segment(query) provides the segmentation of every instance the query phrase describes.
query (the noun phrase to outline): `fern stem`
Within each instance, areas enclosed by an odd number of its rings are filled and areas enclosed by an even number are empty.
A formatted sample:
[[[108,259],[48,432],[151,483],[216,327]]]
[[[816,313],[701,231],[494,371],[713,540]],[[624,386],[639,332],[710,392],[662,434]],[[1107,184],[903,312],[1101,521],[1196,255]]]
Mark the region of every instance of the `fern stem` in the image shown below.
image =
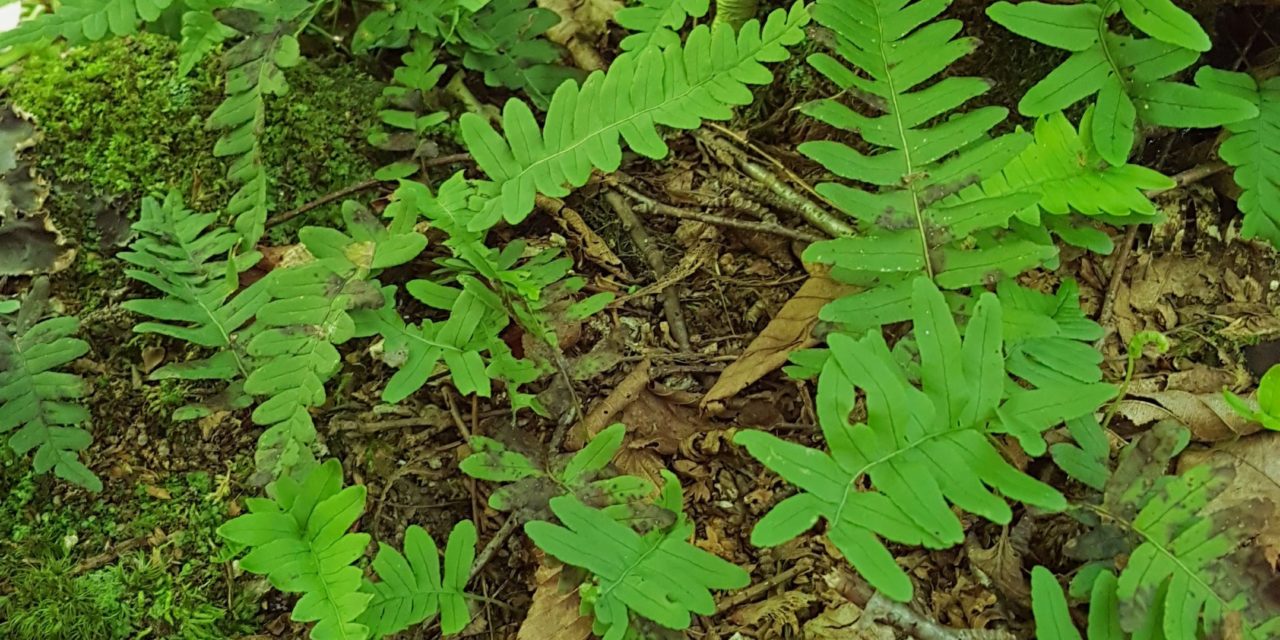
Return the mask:
[[[638,203],[633,209],[642,213],[648,213],[682,219],[687,219],[747,231],[776,235],[806,242],[817,242],[825,239],[817,235],[765,222],[754,222],[723,217],[702,212],[678,208],[655,200],[623,184],[618,184],[614,187]]]

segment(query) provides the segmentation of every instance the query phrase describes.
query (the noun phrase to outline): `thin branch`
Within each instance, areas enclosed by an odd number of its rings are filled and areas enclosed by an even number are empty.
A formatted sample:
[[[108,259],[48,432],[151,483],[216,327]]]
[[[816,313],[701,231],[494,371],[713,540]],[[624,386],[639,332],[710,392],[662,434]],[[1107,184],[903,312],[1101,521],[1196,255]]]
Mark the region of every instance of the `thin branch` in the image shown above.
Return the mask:
[[[376,178],[372,178],[321,196],[294,209],[285,212],[269,219],[265,224],[266,229],[289,221],[302,214],[335,201],[376,186],[384,181]],[[423,168],[470,161],[473,157],[468,153],[457,153],[424,160],[421,164]]]
[[[739,149],[707,132],[695,132],[697,138],[710,146],[727,154],[735,160],[741,170],[750,177],[762,183],[778,196],[789,202],[808,223],[833,237],[854,235],[854,229],[844,221],[785,184],[775,175],[763,167],[753,162]]]
[[[821,236],[769,223],[734,219],[696,211],[678,208],[655,200],[623,184],[616,184],[614,187],[638,203],[633,209],[642,213],[654,214],[683,219],[693,220],[715,225],[760,233],[770,234],[808,242],[817,242],[823,240]]]
[[[624,199],[614,190],[605,193],[606,200],[615,211],[659,279],[667,273],[667,267],[660,251],[638,217]],[[670,286],[663,291],[663,306],[671,334],[683,351],[692,350],[682,309],[680,305],[676,286]]]

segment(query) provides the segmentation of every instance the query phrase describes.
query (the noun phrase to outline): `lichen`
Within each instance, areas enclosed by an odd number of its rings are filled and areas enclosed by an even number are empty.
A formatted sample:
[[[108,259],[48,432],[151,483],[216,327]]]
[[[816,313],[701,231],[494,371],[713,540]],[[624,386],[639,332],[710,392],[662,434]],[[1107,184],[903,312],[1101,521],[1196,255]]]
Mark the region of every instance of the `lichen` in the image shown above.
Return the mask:
[[[227,162],[212,155],[217,134],[204,127],[208,116],[222,100],[220,67],[215,56],[188,77],[177,76],[176,44],[160,35],[142,34],[126,39],[109,40],[60,53],[42,54],[25,60],[20,71],[1,80],[11,101],[34,116],[44,132],[37,169],[52,184],[51,213],[68,227],[91,229],[93,220],[81,218],[83,209],[105,201],[129,214],[143,196],[176,188],[183,192],[192,206],[203,211],[221,208],[236,188],[225,177]],[[273,210],[285,210],[371,176],[377,164],[364,138],[375,119],[375,103],[382,85],[348,64],[326,66],[310,63],[290,70],[291,94],[269,102],[263,156],[272,185]],[[92,232],[77,237],[77,241],[93,243]],[[332,214],[320,209],[318,218]]]

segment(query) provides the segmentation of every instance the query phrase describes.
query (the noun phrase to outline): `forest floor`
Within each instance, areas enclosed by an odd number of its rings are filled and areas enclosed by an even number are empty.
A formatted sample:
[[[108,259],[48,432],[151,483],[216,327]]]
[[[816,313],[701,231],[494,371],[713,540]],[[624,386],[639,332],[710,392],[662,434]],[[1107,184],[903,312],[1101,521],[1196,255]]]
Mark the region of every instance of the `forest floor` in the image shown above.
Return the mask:
[[[257,431],[244,413],[220,413],[192,424],[169,419],[193,389],[145,378],[156,366],[185,358],[180,344],[131,332],[132,319],[118,304],[140,293],[121,273],[119,228],[150,189],[128,170],[116,185],[98,185],[65,167],[131,165],[146,153],[155,166],[180,165],[209,137],[193,133],[185,148],[177,140],[206,105],[136,112],[93,103],[92,88],[147,75],[138,71],[170,56],[144,42],[106,44],[133,59],[128,70],[100,69],[63,57],[39,63],[65,92],[86,91],[88,129],[144,117],[126,129],[168,131],[173,139],[120,157],[77,159],[85,132],[66,128],[71,112],[47,108],[47,97],[20,82],[7,85],[10,100],[36,114],[46,140],[32,149],[53,192],[54,221],[79,251],[72,266],[54,277],[55,294],[67,313],[79,313],[91,351],[73,367],[89,380],[94,443],[85,458],[106,486],[97,496],[33,473],[6,457],[0,471],[0,630],[5,638],[301,638],[304,632],[288,619],[290,604],[257,577],[236,571],[214,530],[260,490],[249,483]],[[819,441],[810,387],[773,369],[752,342],[768,331],[783,352],[803,344],[835,286],[806,272],[798,259],[800,241],[770,233],[642,214],[652,245],[640,246],[595,184],[519,226],[497,230],[497,242],[521,236],[534,245],[562,246],[596,290],[674,290],[683,325],[665,312],[662,294],[630,295],[590,322],[557,326],[591,425],[625,422],[632,435],[617,463],[624,472],[653,477],[665,467],[684,483],[697,545],[750,570],[753,587],[721,598],[716,615],[699,619],[688,638],[906,638],[892,625],[868,625],[848,636],[867,602],[857,578],[821,536],[811,532],[772,550],[749,544],[750,527],[789,490],[730,439],[737,429],[765,429],[811,446]],[[1247,395],[1261,372],[1280,360],[1280,261],[1273,249],[1239,239],[1232,188],[1219,172],[1158,196],[1166,220],[1153,228],[1114,232],[1115,250],[1109,257],[1065,251],[1059,269],[1024,275],[1023,283],[1047,289],[1068,278],[1078,280],[1085,312],[1109,329],[1101,347],[1108,380],[1124,378],[1127,341],[1140,330],[1160,330],[1174,342],[1168,354],[1142,360],[1112,429],[1122,438],[1170,416],[1193,431],[1192,456],[1226,456],[1239,462],[1241,487],[1280,498],[1280,434],[1258,434],[1220,401],[1224,386]],[[348,365],[316,419],[328,451],[342,460],[350,482],[368,486],[369,507],[360,529],[390,541],[409,523],[420,524],[439,541],[459,519],[474,519],[483,544],[501,530],[508,516],[485,506],[492,488],[457,471],[470,433],[541,445],[554,426],[524,417],[514,425],[506,407],[460,397],[447,385],[429,387],[401,406],[387,407],[377,399],[389,371],[357,340],[343,352]],[[897,558],[917,583],[915,608],[923,618],[962,629],[1004,628],[1030,638],[1030,600],[1022,565],[1066,566],[1063,545],[1076,531],[1072,520],[1018,512],[1009,528],[969,518],[965,545],[942,551],[900,549]],[[361,146],[372,112],[380,69],[352,76],[334,54],[317,68],[346,79],[302,88],[302,104],[356,110],[342,131],[306,132],[309,114],[285,115],[302,136],[277,140],[275,159],[290,172],[276,196],[284,211],[367,179],[385,157]],[[740,171],[734,156],[691,135],[675,135],[669,160],[625,164],[626,186],[661,203],[688,208],[714,207],[728,217],[754,212],[801,230],[799,218]],[[733,122],[709,131],[752,162],[810,184],[821,179],[816,166],[793,151],[796,141],[816,137],[815,124],[791,109],[817,90],[811,71],[795,62],[777,72],[787,90],[767,90]],[[523,536],[511,536],[472,585],[482,599],[469,637],[514,638],[534,605],[553,606],[555,579]],[[995,78],[1000,88],[983,99],[1008,106],[1053,62],[1026,44],[996,37],[978,2],[962,3],[955,10],[987,45],[956,71]],[[1145,140],[1142,162],[1171,176],[1211,161],[1211,137],[1156,132]],[[1280,35],[1280,9],[1226,7],[1217,12],[1217,28],[1244,42]],[[1052,465],[1025,457],[1010,440],[1006,453],[1035,476],[1069,487]],[[1261,537],[1272,558],[1280,553],[1280,523]],[[379,208],[389,191],[376,186],[354,196]],[[18,294],[26,285],[22,278],[0,279],[0,295]],[[562,386],[542,389],[543,403],[569,402]],[[385,276],[387,281],[408,280],[420,266],[411,263]],[[304,211],[302,220],[333,218],[329,205]],[[470,165],[462,163],[431,169],[433,180]],[[273,243],[289,244],[292,226],[271,233]],[[1231,69],[1240,50],[1213,62]],[[441,155],[459,151],[453,141],[441,141]],[[404,637],[439,637],[430,627]],[[660,257],[666,273],[655,274],[652,257]]]

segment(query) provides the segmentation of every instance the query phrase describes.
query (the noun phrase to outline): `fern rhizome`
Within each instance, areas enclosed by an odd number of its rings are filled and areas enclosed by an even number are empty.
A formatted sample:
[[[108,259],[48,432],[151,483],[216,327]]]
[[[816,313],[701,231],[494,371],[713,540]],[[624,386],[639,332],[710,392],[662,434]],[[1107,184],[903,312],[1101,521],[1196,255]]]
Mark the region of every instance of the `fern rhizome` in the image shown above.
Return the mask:
[[[1169,217],[1154,196],[1228,168],[1239,191],[1240,235],[1280,244],[1280,91],[1273,70],[1226,70],[1200,64],[1218,37],[1172,0],[1000,1],[978,11],[1015,37],[1064,52],[1052,69],[1002,106],[989,79],[965,74],[979,45],[948,0],[804,0],[765,12],[748,0],[637,0],[612,8],[512,0],[392,0],[367,6],[312,0],[65,0],[0,34],[12,60],[153,30],[176,39],[176,74],[202,77],[214,57],[220,62],[205,126],[227,190],[219,211],[199,210],[201,181],[126,199],[137,206],[119,252],[135,344],[164,345],[162,362],[135,381],[177,388],[172,419],[208,430],[242,423],[258,437],[245,499],[217,529],[231,572],[253,573],[290,598],[290,618],[317,640],[484,633],[491,606],[507,606],[477,577],[518,531],[560,575],[556,591],[539,585],[534,608],[556,599],[563,625],[610,640],[676,636],[744,601],[717,593],[780,577],[767,560],[823,547],[839,557],[823,582],[864,609],[864,622],[951,636],[914,608],[923,583],[900,559],[903,548],[947,549],[1027,527],[1067,538],[1052,554],[1014,548],[994,583],[1015,618],[1002,628],[1052,639],[1273,637],[1280,629],[1265,552],[1254,538],[1275,509],[1269,500],[1232,495],[1239,468],[1225,463],[1181,465],[1191,432],[1172,421],[1112,427],[1149,336],[1138,331],[1121,376],[1108,360],[1112,319],[1117,288],[1138,226]],[[50,294],[49,268],[18,266],[25,294],[0,298],[0,427],[11,457],[94,492],[105,489],[83,457],[93,444],[88,337]],[[741,390],[784,364],[789,383],[762,388],[769,404],[800,406],[798,429],[756,428],[746,404],[703,403],[725,423],[677,436],[675,399],[710,380],[676,376],[671,390],[645,387],[688,371],[651,363],[698,361],[741,336],[690,341],[681,310],[681,280],[786,271],[798,259],[822,296],[793,298],[717,381]],[[281,167],[269,166],[270,121],[320,51],[384,75],[365,136],[385,164],[371,178],[288,212],[276,212]],[[402,476],[438,473],[466,482],[471,519],[387,519],[388,492]],[[433,431],[396,440],[413,449],[449,426],[464,439],[432,452],[430,472],[416,453],[352,442],[330,416],[349,412]],[[1147,143],[1174,129],[1219,129],[1217,167],[1166,177]],[[0,250],[58,232],[18,195],[36,188],[5,173]],[[636,212],[697,220],[674,233],[688,255],[672,269]],[[609,246],[613,213],[660,282],[644,288]],[[606,398],[581,397],[594,374],[631,360],[643,363]],[[655,436],[613,421],[651,396],[665,407]],[[627,303],[662,292],[664,324],[623,315]],[[1271,416],[1275,399],[1259,390],[1257,402],[1229,396],[1246,417]],[[725,125],[740,117],[746,131],[806,136],[765,147]],[[706,505],[733,515],[751,544],[731,542]],[[0,156],[0,169],[25,168],[26,139]],[[1122,226],[1131,227],[1115,262],[1101,261]],[[762,256],[745,271],[732,252],[739,243]],[[542,209],[572,237],[542,236]],[[795,214],[822,234],[786,228],[777,215]],[[799,99],[755,104],[762,89]],[[789,614],[793,633],[822,635]],[[382,185],[383,198],[343,199]],[[235,492],[231,470],[213,498]],[[111,216],[97,216],[105,252]],[[735,315],[722,291],[716,315]],[[581,336],[612,336],[582,350]],[[328,217],[311,209],[341,199]]]

